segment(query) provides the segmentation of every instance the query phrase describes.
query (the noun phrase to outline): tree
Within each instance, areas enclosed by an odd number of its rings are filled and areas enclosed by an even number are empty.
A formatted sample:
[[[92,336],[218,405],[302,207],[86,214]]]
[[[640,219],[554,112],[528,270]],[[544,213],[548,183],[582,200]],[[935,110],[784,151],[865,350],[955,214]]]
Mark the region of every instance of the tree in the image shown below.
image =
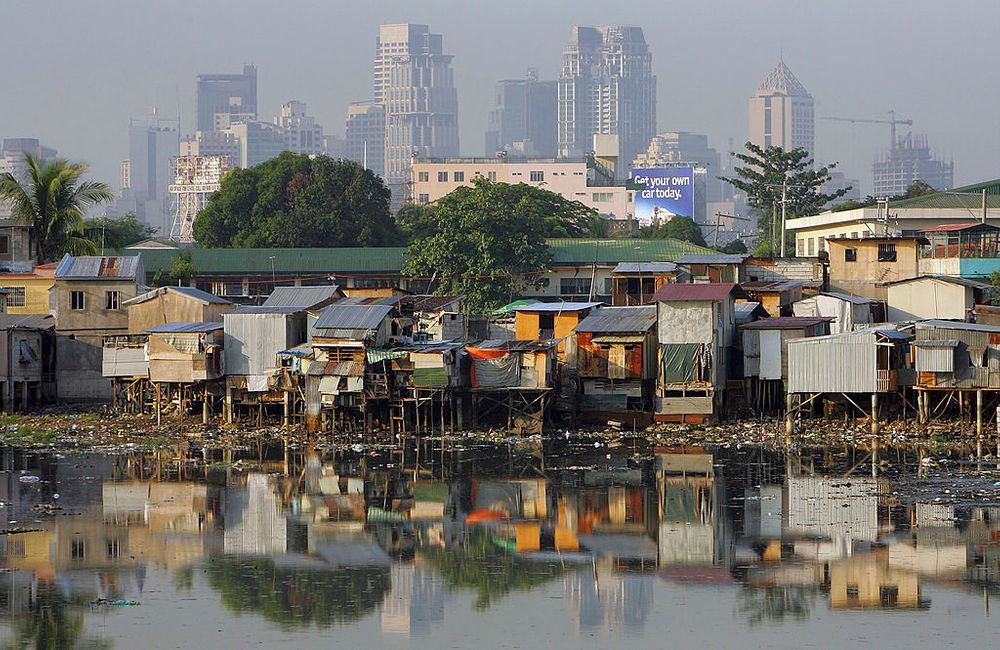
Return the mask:
[[[735,254],[746,253],[748,250],[745,244],[741,240],[737,239],[730,242],[717,250],[722,253],[727,254]]]
[[[154,275],[151,282],[152,286],[157,287],[171,285],[179,285],[187,283],[196,275],[197,270],[192,258],[192,253],[189,251],[183,251],[176,254],[172,259],[169,271],[164,272],[164,269],[158,269]]]
[[[84,215],[89,208],[112,200],[114,195],[106,184],[94,181],[80,181],[88,167],[81,163],[72,164],[65,160],[56,160],[49,163],[41,162],[29,154],[25,154],[27,175],[23,183],[8,172],[0,176],[0,198],[10,203],[13,219],[32,226],[32,236],[39,264],[52,261],[67,253],[76,254],[95,254],[98,248],[84,235]]]
[[[657,226],[650,226],[642,229],[640,233],[643,237],[654,239],[676,239],[693,243],[702,246],[707,246],[700,227],[691,217],[675,216]]]
[[[129,213],[119,218],[104,217],[89,219],[84,222],[84,232],[86,237],[101,248],[109,250],[120,250],[132,244],[154,237],[157,233],[157,229],[140,222],[134,213]]]
[[[356,162],[284,152],[277,157],[253,168],[233,170],[223,178],[220,189],[210,198],[207,206],[195,218],[193,231],[196,241],[204,247],[353,247],[376,246],[397,243],[399,234],[389,209],[390,192],[380,178]]]
[[[551,260],[545,238],[585,232],[584,223],[589,213],[585,207],[543,190],[525,185],[512,185],[476,178],[471,186],[459,188],[423,210],[412,227],[419,235],[410,242],[403,274],[432,279],[429,290],[441,294],[465,295],[467,305],[474,313],[488,313],[512,300],[520,288],[519,275],[541,271]]]
[[[936,193],[938,191],[922,180],[919,179],[914,181],[909,185],[904,193],[893,196],[889,198],[890,205],[894,202]],[[831,205],[830,210],[833,212],[837,212],[860,208],[871,207],[875,207],[878,203],[878,199],[871,195],[862,200],[848,200],[837,204]]]
[[[780,224],[778,220],[782,207],[782,195],[784,190],[784,207],[788,218],[792,218],[817,214],[830,202],[845,195],[850,188],[842,188],[830,193],[821,192],[822,186],[831,179],[830,171],[838,165],[834,163],[813,169],[814,160],[809,157],[809,152],[799,147],[788,151],[780,147],[770,146],[765,149],[748,141],[745,153],[736,153],[735,157],[744,165],[734,168],[735,177],[718,177],[723,181],[746,193],[749,205],[757,211],[760,236],[760,244],[756,253],[774,254],[772,243],[779,238]]]

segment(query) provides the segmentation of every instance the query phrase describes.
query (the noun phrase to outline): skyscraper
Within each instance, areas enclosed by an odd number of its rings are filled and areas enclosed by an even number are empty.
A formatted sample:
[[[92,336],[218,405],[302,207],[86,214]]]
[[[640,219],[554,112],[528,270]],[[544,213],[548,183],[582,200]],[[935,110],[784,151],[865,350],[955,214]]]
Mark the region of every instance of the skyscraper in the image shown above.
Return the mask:
[[[403,198],[403,185],[408,178],[412,157],[440,157],[457,156],[459,152],[458,101],[451,64],[452,56],[443,53],[442,35],[430,33],[427,25],[409,24],[380,25],[374,68],[374,101],[384,106],[385,116],[384,176],[397,202]]]
[[[128,133],[129,143],[129,156],[127,164],[123,164],[122,185],[120,198],[114,212],[121,213],[134,212],[140,221],[165,233],[169,233],[172,220],[169,209],[170,199],[168,187],[174,180],[173,158],[178,155],[179,135],[175,120],[161,120],[155,112],[148,118],[130,120]]]
[[[749,119],[748,140],[762,148],[777,146],[787,151],[796,148],[803,148],[815,156],[815,119],[813,98],[784,62],[780,61],[778,65],[771,71],[749,100]]]
[[[536,70],[531,69],[525,79],[498,81],[495,93],[495,104],[489,115],[489,128],[485,135],[485,155],[491,157],[502,149],[532,157],[555,157],[557,152],[557,113],[558,81],[539,81]]]
[[[926,136],[908,133],[892,143],[891,149],[873,164],[873,195],[877,197],[891,197],[903,194],[914,181],[921,180],[937,190],[947,189],[953,187],[953,174],[954,164],[932,157]]]
[[[273,119],[274,123],[280,128],[285,140],[285,149],[300,154],[320,155],[326,152],[322,125],[316,124],[314,117],[308,115],[306,111],[306,103],[292,100],[282,105],[280,114]]]
[[[216,121],[216,114],[225,114],[232,117],[229,121],[252,121],[257,119],[257,72],[255,65],[244,65],[242,74],[200,74],[197,78],[197,131],[221,130]]]
[[[625,176],[626,168],[640,151],[645,150],[656,131],[656,79],[652,72],[651,55],[640,27],[616,26],[595,28],[575,26],[563,57],[563,64],[558,86],[558,152],[561,157],[578,157],[594,148],[594,136],[601,134],[617,136],[618,152],[617,176]]]
[[[345,158],[352,160],[364,165],[370,170],[379,175],[384,175],[385,127],[385,113],[383,105],[370,101],[352,103],[348,108],[345,132]]]

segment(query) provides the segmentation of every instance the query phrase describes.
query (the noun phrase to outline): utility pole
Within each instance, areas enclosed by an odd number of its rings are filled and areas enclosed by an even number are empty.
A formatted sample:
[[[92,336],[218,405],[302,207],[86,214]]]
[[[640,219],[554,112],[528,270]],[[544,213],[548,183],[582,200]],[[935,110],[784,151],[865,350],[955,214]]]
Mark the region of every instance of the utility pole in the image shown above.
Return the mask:
[[[721,226],[721,218],[723,217],[745,221],[750,221],[751,219],[747,217],[741,217],[734,214],[730,214],[719,212],[715,212],[716,219],[715,230],[713,248],[718,248],[719,234]]]
[[[787,174],[783,177],[782,190],[782,196],[781,201],[782,205],[781,222],[781,238],[779,246],[779,253],[778,257],[785,257],[786,218],[787,212]]]

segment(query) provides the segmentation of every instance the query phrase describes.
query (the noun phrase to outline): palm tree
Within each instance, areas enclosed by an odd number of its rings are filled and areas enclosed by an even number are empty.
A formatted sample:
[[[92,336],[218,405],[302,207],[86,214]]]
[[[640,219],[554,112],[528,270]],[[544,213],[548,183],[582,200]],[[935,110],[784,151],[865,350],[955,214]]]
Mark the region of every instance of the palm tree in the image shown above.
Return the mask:
[[[36,246],[38,264],[52,261],[67,253],[76,255],[97,254],[96,244],[84,236],[84,216],[87,209],[100,203],[113,200],[114,194],[106,183],[79,180],[88,168],[85,164],[60,160],[44,163],[30,155],[26,155],[27,173],[23,182],[8,173],[0,175],[0,198],[10,204],[13,218],[32,227],[32,237]]]

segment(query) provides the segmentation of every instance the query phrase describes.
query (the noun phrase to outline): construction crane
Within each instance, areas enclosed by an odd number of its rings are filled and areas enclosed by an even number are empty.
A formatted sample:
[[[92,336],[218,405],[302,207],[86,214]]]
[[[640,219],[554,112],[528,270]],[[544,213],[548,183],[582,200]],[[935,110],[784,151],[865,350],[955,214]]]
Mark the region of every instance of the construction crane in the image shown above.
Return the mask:
[[[897,119],[896,114],[894,110],[888,111],[889,119],[878,119],[856,118],[829,116],[820,116],[822,120],[856,123],[889,124],[891,128],[891,141],[890,150],[893,151],[897,148],[896,126],[899,125],[913,126],[913,119]]]

